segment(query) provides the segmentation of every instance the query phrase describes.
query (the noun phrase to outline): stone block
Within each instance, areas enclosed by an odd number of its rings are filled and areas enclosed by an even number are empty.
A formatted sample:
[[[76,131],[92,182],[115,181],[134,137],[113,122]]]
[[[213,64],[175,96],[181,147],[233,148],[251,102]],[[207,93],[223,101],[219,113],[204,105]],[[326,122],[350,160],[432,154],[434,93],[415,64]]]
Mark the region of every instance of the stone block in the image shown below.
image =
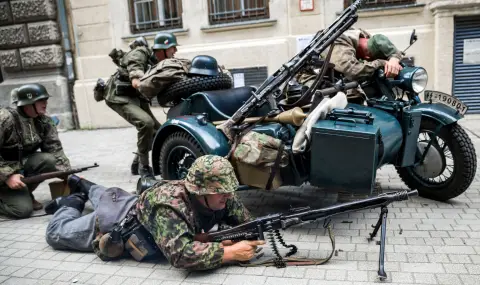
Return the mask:
[[[63,66],[64,62],[64,59],[62,47],[58,45],[46,45],[48,46],[43,46],[24,48],[20,49],[20,55],[23,69],[28,70],[40,69],[47,68],[54,68]]]
[[[0,65],[7,71],[11,71],[9,72],[16,71],[20,71],[22,67],[19,55],[19,51],[17,49],[13,50],[8,50],[0,51]]]
[[[16,25],[12,25],[3,27],[0,27],[0,49],[11,49],[11,48],[27,46],[29,42],[28,41],[27,28],[25,24],[20,24]]]
[[[10,2],[13,18],[15,22],[29,22],[43,20],[52,20],[56,19],[56,7],[55,0],[15,0]]]
[[[3,25],[8,24],[12,22],[12,16],[9,4],[8,2],[0,2],[0,24]]]
[[[41,44],[46,44],[59,43],[61,38],[59,28],[57,23],[53,21],[44,21],[46,22],[28,23],[28,33],[30,42],[32,45]]]

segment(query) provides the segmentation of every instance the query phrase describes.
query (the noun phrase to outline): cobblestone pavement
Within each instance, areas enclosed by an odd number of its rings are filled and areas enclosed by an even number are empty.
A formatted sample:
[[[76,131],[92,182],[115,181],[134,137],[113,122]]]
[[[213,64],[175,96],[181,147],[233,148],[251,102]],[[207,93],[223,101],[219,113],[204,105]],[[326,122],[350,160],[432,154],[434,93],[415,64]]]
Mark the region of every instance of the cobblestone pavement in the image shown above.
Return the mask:
[[[272,267],[225,267],[209,272],[188,272],[172,268],[165,259],[156,263],[138,263],[132,260],[102,262],[92,253],[53,251],[45,241],[44,234],[50,216],[42,216],[42,211],[38,212],[36,217],[18,221],[0,220],[0,284],[149,284],[279,284],[314,285],[318,284],[357,285],[376,284],[379,246],[368,242],[366,238],[378,216],[379,209],[356,212],[339,216],[332,220],[336,243],[336,253],[327,264],[317,266],[291,267],[280,269]],[[388,217],[386,255],[387,283],[400,284],[480,284],[480,175],[478,171],[474,182],[464,195],[445,203],[414,197],[411,201],[393,204],[390,208]],[[133,192],[138,177],[128,173],[137,134],[133,128],[89,131],[72,131],[59,134],[74,167],[98,162],[100,167],[81,173],[84,177],[106,186],[118,186]],[[304,187],[280,189],[272,193],[251,190],[240,193],[241,198],[254,214],[281,211],[287,207],[300,205],[325,206],[336,203],[337,195]],[[298,255],[314,257],[326,256],[332,248],[320,222],[288,229],[285,233],[286,242],[295,242],[299,249]],[[377,180],[383,191],[406,189],[392,167],[385,167],[378,171]],[[50,198],[47,183],[43,183],[35,193],[38,200],[45,204]],[[469,131],[472,139],[480,153],[480,138]],[[473,122],[466,121],[467,128],[479,134]],[[264,250],[268,256],[270,252],[267,246]],[[86,212],[92,207],[87,204]]]

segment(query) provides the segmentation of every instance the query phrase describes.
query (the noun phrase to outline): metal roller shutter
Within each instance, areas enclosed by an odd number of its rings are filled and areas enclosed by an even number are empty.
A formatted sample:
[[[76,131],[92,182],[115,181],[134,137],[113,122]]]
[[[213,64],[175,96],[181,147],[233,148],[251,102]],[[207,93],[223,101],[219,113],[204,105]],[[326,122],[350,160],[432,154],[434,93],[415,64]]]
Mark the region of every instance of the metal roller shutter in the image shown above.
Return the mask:
[[[472,17],[455,17],[454,34],[454,59],[453,82],[453,95],[463,101],[469,107],[467,114],[480,114],[480,15]]]

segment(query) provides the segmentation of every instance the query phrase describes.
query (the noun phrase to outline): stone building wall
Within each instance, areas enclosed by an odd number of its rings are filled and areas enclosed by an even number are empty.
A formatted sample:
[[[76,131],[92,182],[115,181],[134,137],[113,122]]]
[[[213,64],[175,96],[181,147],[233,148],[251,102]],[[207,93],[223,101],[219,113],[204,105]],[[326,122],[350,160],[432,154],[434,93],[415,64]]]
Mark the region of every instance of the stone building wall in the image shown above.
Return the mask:
[[[6,106],[10,104],[10,90],[26,83],[40,83],[44,85],[52,96],[48,103],[48,111],[50,115],[57,115],[60,119],[60,128],[69,129],[74,127],[68,81],[65,75],[65,59],[60,26],[58,20],[57,0],[0,0],[0,63],[3,80],[0,84],[0,105]]]

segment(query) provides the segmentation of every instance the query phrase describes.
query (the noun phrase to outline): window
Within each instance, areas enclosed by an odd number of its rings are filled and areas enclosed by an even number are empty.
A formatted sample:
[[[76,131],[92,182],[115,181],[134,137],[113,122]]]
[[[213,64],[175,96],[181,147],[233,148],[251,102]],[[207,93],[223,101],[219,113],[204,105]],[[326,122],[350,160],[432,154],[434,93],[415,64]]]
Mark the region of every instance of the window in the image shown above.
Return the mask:
[[[172,29],[182,27],[182,0],[129,0],[130,19],[131,32],[136,33]]]
[[[363,8],[379,8],[395,6],[402,5],[411,4],[415,4],[417,0],[368,0],[361,6],[361,10]],[[352,4],[355,0],[344,0],[344,4],[345,8]]]
[[[248,21],[253,20],[264,19],[269,18],[269,8],[268,4],[269,0],[207,0],[209,4],[209,18],[210,24],[217,24],[237,22]]]

